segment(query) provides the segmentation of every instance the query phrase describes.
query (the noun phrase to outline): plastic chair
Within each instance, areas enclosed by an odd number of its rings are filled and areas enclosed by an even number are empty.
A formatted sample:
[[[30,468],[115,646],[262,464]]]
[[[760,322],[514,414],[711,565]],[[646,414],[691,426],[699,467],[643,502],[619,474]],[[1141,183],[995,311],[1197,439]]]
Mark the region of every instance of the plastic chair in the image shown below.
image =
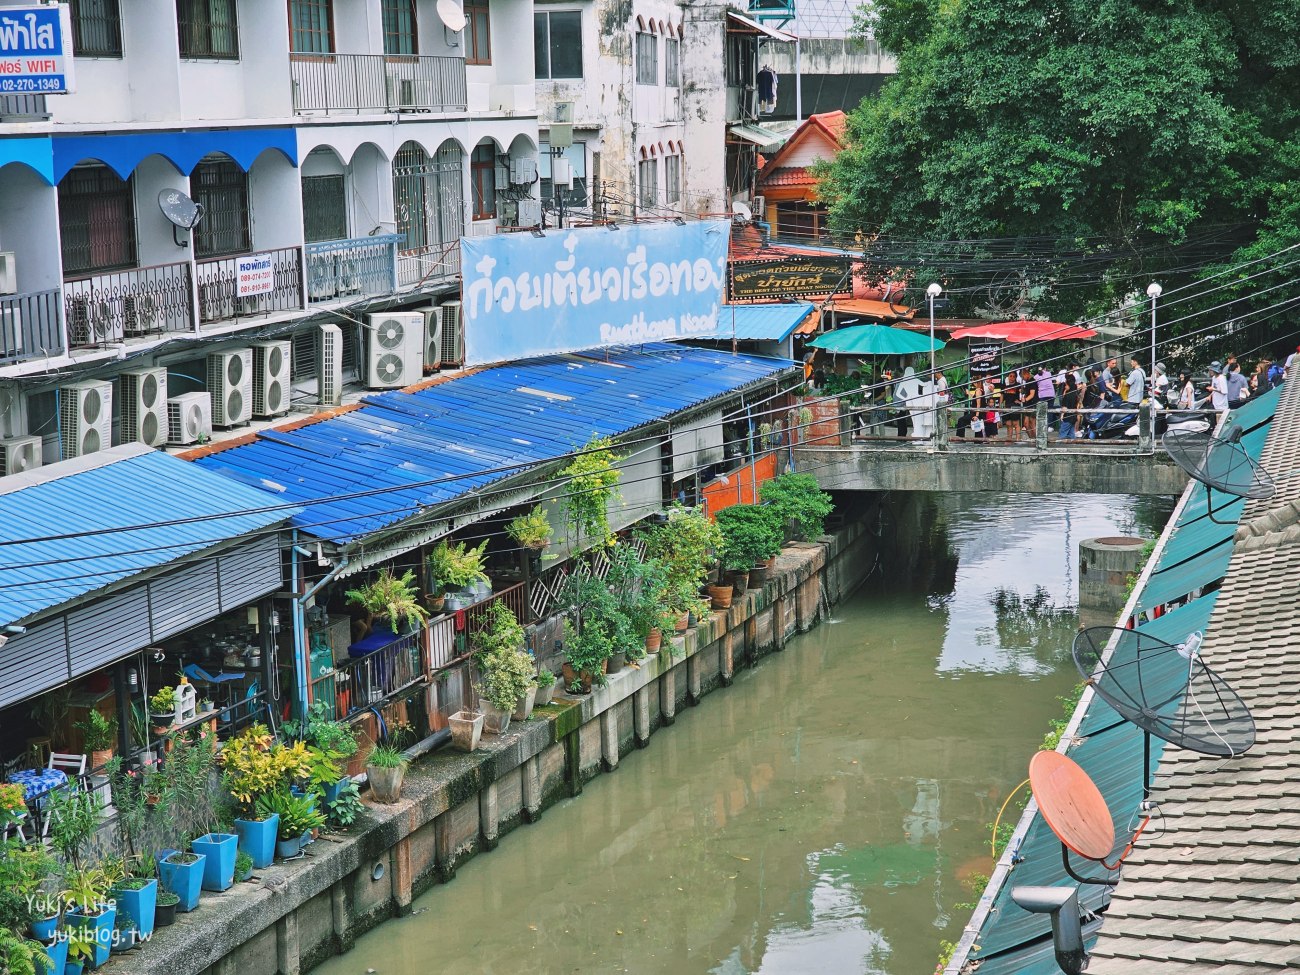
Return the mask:
[[[75,754],[51,752],[47,765],[48,769],[59,769],[66,772],[70,781],[82,777],[86,773],[87,756],[83,754]]]
[[[220,672],[215,675],[210,674],[196,663],[184,666],[183,671],[187,678],[194,682],[212,684],[223,684],[243,680],[245,676],[243,673],[234,673]]]

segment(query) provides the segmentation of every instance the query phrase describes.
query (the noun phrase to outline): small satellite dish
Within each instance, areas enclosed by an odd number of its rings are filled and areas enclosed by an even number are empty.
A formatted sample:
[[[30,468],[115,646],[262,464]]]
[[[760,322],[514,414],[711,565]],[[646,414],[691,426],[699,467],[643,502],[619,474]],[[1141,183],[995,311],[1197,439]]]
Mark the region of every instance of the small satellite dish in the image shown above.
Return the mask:
[[[1206,487],[1207,513],[1213,522],[1224,523],[1213,517],[1215,510],[1211,495],[1214,490],[1238,498],[1266,500],[1276,495],[1276,485],[1272,477],[1258,465],[1239,443],[1244,432],[1240,427],[1234,427],[1228,436],[1222,438],[1185,430],[1168,430],[1162,440],[1162,445],[1173,461],[1192,478]]]
[[[743,222],[748,222],[752,221],[753,217],[752,211],[746,203],[739,201],[732,203],[733,217]]]
[[[466,25],[466,17],[461,7],[453,0],[438,0],[436,7],[436,12],[447,29],[456,32],[462,31]]]
[[[186,246],[186,242],[179,240],[176,234],[176,229],[192,230],[201,221],[203,214],[203,207],[180,190],[165,188],[158,194],[158,204],[162,213],[173,226],[173,239],[177,246],[182,247]]]

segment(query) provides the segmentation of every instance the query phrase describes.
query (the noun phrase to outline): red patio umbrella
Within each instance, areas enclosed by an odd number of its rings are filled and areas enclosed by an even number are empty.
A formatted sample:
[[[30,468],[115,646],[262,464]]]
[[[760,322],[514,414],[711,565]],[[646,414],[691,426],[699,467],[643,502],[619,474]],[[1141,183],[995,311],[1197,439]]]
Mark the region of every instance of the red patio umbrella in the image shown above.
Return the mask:
[[[1097,331],[1079,326],[1046,321],[1018,320],[959,329],[951,333],[950,339],[957,340],[969,338],[1001,340],[1011,344],[1051,341],[1086,339],[1097,335]]]

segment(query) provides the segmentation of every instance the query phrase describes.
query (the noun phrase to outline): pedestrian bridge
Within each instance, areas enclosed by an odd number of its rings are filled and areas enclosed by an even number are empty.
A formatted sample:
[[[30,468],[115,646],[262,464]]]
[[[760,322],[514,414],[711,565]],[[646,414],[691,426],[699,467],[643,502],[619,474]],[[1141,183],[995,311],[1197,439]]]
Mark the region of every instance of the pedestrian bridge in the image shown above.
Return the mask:
[[[1059,441],[1046,433],[1047,422],[1040,422],[1036,440],[958,439],[941,423],[932,439],[915,439],[856,435],[849,429],[827,436],[823,423],[814,425],[811,441],[794,447],[797,468],[815,474],[824,489],[839,491],[989,491],[1028,493],[1070,493],[1172,495],[1182,492],[1188,476],[1171,461],[1150,433],[1150,419],[1144,408],[1141,425],[1142,435],[1133,439]]]

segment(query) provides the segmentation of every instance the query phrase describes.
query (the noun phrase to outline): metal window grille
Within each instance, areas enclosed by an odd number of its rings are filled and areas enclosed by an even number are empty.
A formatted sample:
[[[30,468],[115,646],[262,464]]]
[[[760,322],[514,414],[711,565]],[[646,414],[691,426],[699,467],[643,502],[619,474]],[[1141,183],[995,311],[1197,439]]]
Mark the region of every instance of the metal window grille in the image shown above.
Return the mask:
[[[177,16],[179,32],[179,50],[182,58],[239,60],[238,27],[236,0],[177,0]]]
[[[665,38],[665,85],[669,87],[680,87],[680,70],[679,66],[680,40],[673,38]]]
[[[416,29],[416,16],[414,0],[381,0],[381,13],[384,36],[384,51],[385,55],[410,56],[418,55],[418,45]]]
[[[465,0],[463,9],[467,22],[467,35],[466,60],[467,64],[487,65],[491,64],[490,21],[489,0]]]
[[[193,233],[196,257],[207,257],[245,252],[250,249],[251,241],[248,201],[248,176],[237,164],[227,158],[200,161],[191,175],[191,187],[194,199],[203,206],[203,218]]]
[[[333,52],[332,21],[332,0],[290,0],[289,9],[291,44],[291,51],[295,53],[311,53],[324,54]]]
[[[471,158],[471,181],[473,212],[474,219],[488,219],[495,216],[495,203],[496,195],[495,174],[496,164],[495,153],[491,145],[480,145],[474,149]]]
[[[453,143],[443,145],[432,160],[419,144],[408,142],[395,154],[393,170],[394,202],[398,233],[407,235],[403,250],[408,253],[424,252],[435,246],[452,244],[463,235],[463,158],[459,146]]]
[[[636,82],[640,84],[655,85],[658,80],[658,36],[647,32],[636,32]]]
[[[105,57],[120,58],[122,53],[120,9],[118,0],[70,0],[70,9],[75,55],[86,57]]]
[[[665,199],[668,204],[677,204],[681,198],[681,156],[675,155],[665,157]]]
[[[65,274],[130,267],[136,263],[136,232],[134,220],[133,180],[122,181],[111,169],[101,165],[75,166],[58,185],[59,219],[63,265]]]
[[[341,175],[302,177],[302,186],[305,240],[309,243],[344,239],[348,237],[345,188],[345,177]]]
[[[640,162],[638,166],[639,204],[643,209],[651,209],[656,207],[658,203],[657,160],[649,159]]]

